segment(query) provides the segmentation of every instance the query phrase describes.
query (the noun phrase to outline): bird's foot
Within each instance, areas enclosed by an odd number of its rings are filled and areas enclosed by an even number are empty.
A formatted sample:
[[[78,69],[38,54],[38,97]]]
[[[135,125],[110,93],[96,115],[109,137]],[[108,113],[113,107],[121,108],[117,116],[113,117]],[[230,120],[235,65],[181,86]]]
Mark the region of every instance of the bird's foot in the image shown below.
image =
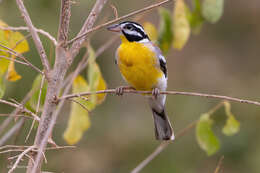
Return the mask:
[[[135,90],[133,87],[129,86],[120,86],[116,88],[115,94],[119,96],[122,96],[124,92],[124,90],[130,89],[134,89]]]
[[[160,94],[160,90],[158,88],[154,88],[152,91],[152,94],[155,99],[157,99]]]

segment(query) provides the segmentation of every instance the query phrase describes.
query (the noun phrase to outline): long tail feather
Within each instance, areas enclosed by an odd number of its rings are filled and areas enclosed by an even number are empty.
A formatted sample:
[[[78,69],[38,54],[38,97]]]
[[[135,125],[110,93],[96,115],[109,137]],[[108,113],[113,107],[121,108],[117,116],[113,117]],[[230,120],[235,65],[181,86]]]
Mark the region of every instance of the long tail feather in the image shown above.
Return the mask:
[[[165,102],[165,95],[160,95],[157,99],[153,98],[149,98],[149,104],[152,110],[154,122],[155,136],[157,140],[174,140],[174,135],[172,127],[168,117],[165,112],[164,104]]]

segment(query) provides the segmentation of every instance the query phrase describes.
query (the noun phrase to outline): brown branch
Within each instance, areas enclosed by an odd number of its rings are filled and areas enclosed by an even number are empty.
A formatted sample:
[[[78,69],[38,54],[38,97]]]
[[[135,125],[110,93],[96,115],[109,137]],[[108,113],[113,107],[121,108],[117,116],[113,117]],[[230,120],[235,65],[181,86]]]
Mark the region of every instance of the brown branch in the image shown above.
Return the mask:
[[[173,95],[178,95],[193,96],[204,97],[208,98],[221,99],[236,102],[242,103],[253,104],[259,106],[260,106],[260,102],[243,99],[242,99],[226,96],[212,94],[208,94],[192,92],[171,91],[161,91],[160,94]],[[61,97],[60,100],[65,99],[73,98],[75,97],[91,95],[96,94],[112,93],[114,94],[116,93],[116,89],[106,89],[108,90],[103,90],[91,92],[85,92],[72,94],[64,96]],[[128,89],[123,91],[125,93],[144,94],[152,94],[152,91],[140,91]]]
[[[71,42],[72,41],[68,41],[71,43],[73,42],[71,49],[70,47],[71,57],[72,59],[78,54],[79,50],[84,42],[86,37],[86,35],[82,35],[85,33],[91,30],[99,14],[103,8],[107,0],[97,0],[88,17],[82,27],[79,33],[77,34],[76,39]]]
[[[174,1],[172,0],[167,0],[157,3],[154,4],[144,8],[140,9],[128,14],[118,18],[105,23],[97,26],[92,29],[88,30],[83,33],[82,33],[79,35],[78,35],[74,38],[67,42],[67,44],[70,44],[80,39],[85,37],[90,33],[105,27],[119,21],[132,16],[145,12],[160,6],[169,2]]]
[[[177,133],[174,141],[166,141],[161,143],[148,157],[144,160],[135,168],[130,172],[132,173],[137,173],[139,172],[149,163],[158,155],[170,144],[172,143],[177,139],[183,136],[188,132],[195,127],[198,121],[195,121],[191,123],[179,132]]]
[[[34,148],[36,147],[34,146],[32,146],[30,147],[25,150],[20,154],[12,168],[8,171],[8,173],[12,173],[18,165],[22,158],[29,152]]]
[[[221,156],[219,160],[216,168],[214,172],[215,173],[219,173],[222,165],[223,159],[224,161],[224,156]]]
[[[58,32],[58,40],[59,44],[64,44],[63,46],[65,45],[64,43],[66,42],[68,38],[69,28],[70,19],[71,13],[71,4],[70,0],[61,0],[60,18],[60,22]]]
[[[29,28],[24,26],[16,27],[12,27],[10,26],[6,27],[0,26],[1,31],[2,30],[6,30],[19,31],[28,31],[29,33]],[[39,29],[35,28],[36,32],[37,32],[45,36],[51,40],[56,47],[57,43],[57,42],[55,38],[49,33],[41,29]]]
[[[51,68],[47,58],[46,53],[43,46],[38,34],[34,26],[33,25],[28,13],[23,3],[23,0],[16,0],[17,5],[20,10],[21,13],[23,17],[25,22],[28,27],[31,34],[37,50],[40,56],[42,63],[43,66],[45,70],[44,70],[46,78],[49,78],[49,73]]]

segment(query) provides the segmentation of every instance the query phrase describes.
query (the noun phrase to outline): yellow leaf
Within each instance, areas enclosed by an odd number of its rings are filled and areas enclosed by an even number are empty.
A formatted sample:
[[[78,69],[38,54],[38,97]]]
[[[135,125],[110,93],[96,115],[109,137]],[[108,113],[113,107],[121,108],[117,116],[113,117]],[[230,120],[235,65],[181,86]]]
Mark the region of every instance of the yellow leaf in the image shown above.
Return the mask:
[[[22,78],[21,77],[16,71],[14,65],[14,61],[11,61],[9,64],[6,78],[8,79],[6,80],[13,82],[18,80]]]
[[[175,6],[173,16],[173,35],[174,33],[173,40],[173,47],[179,50],[181,50],[188,40],[188,39],[190,35],[190,27],[188,19],[187,12],[186,14],[187,7],[183,0],[177,0],[175,4]]]
[[[104,80],[102,75],[100,75],[99,80],[97,87],[97,91],[100,90],[105,90],[107,87],[105,80]],[[97,102],[96,100],[97,104],[100,104],[105,100],[106,94],[97,94]]]
[[[26,39],[21,33],[17,32],[12,32],[10,35],[9,46],[10,48],[19,53],[23,53],[28,51],[29,50],[29,46],[27,41]]]
[[[157,40],[158,35],[156,27],[151,23],[149,22],[145,22],[143,25],[145,31],[148,35],[151,41],[153,41],[153,42]]]
[[[10,30],[0,30],[0,43],[19,53],[23,53],[28,51],[29,50],[29,46],[27,41],[25,37],[19,32],[14,32]],[[10,64],[10,60],[5,59],[1,58],[0,61],[0,74],[3,75],[8,69],[7,79],[10,81],[15,81],[21,78],[21,76],[17,74],[14,68],[14,62],[11,62]],[[0,55],[8,57],[10,57],[10,54],[4,51],[0,51]],[[9,26],[7,24],[0,20],[0,26],[7,27]],[[6,50],[5,48],[1,47],[2,50]]]
[[[78,142],[82,137],[84,132],[90,127],[90,123],[88,111],[81,106],[80,104],[73,102],[72,101],[71,107],[70,116],[67,128],[63,135],[63,137],[66,141],[68,144],[72,145]],[[87,83],[83,77],[79,76],[74,80],[72,91],[73,89],[73,93],[77,93],[87,91],[88,89],[89,88]],[[85,106],[86,101],[79,98],[75,99],[75,100]]]

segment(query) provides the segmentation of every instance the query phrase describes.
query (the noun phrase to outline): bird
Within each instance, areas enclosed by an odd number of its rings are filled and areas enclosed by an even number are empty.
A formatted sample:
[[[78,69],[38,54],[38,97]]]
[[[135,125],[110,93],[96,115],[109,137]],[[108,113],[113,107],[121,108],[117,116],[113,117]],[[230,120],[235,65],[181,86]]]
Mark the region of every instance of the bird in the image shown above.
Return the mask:
[[[111,25],[106,28],[110,31],[116,32],[120,34],[121,42],[120,46],[116,50],[115,62],[118,66],[122,76],[132,89],[143,91],[152,91],[153,94],[147,95],[149,104],[153,114],[155,137],[158,140],[166,141],[170,140],[174,140],[174,133],[170,122],[165,110],[166,95],[160,94],[160,91],[165,91],[167,87],[167,82],[168,76],[167,71],[166,60],[161,51],[159,47],[158,47],[151,41],[141,25],[135,22],[131,21],[123,21],[123,22],[116,24]],[[123,90],[128,87],[119,87],[115,90],[118,95],[123,94]]]

